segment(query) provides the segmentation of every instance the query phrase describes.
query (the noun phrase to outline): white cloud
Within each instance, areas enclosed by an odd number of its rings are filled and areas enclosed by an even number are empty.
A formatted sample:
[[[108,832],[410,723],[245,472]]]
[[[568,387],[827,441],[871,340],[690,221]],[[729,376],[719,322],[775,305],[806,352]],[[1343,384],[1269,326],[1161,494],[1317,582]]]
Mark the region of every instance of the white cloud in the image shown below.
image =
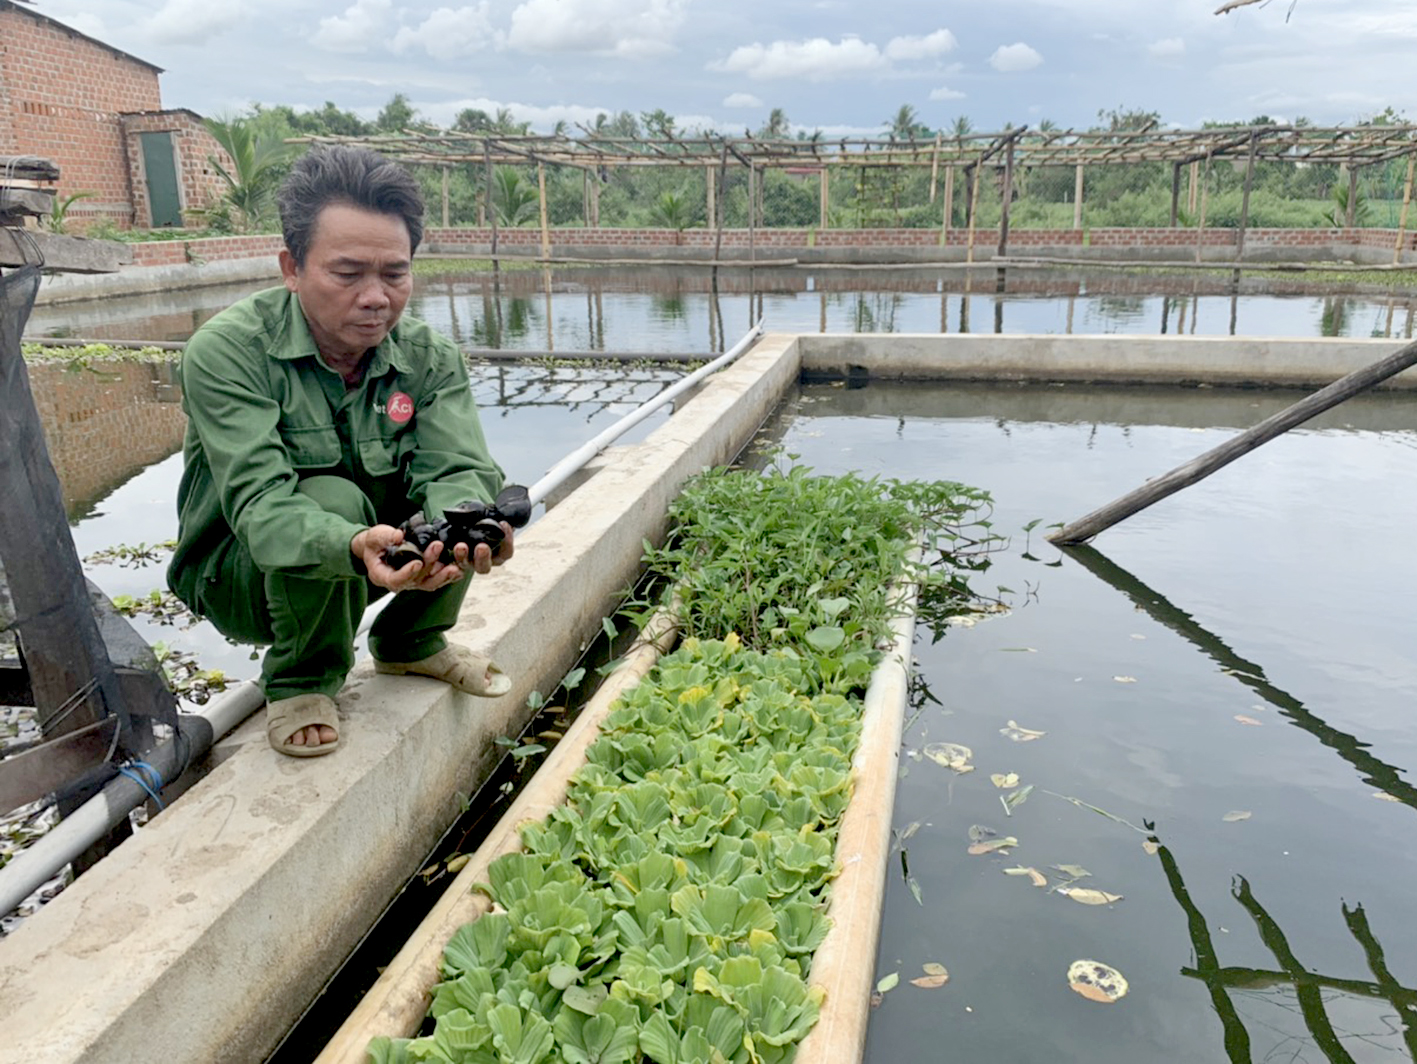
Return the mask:
[[[674,37],[684,20],[690,0],[525,0],[512,13],[507,43],[513,49],[529,52],[577,52],[633,58],[641,58],[675,51]]]
[[[930,91],[928,98],[932,101],[942,101],[960,99],[965,98],[967,94],[961,91],[942,86]]]
[[[1011,45],[999,47],[990,57],[989,63],[995,70],[1005,73],[1026,71],[1038,67],[1043,61],[1042,56],[1027,44],[1020,42]]]
[[[154,42],[165,44],[190,45],[202,44],[236,26],[243,20],[239,5],[232,3],[214,3],[209,0],[168,0],[165,4],[146,21],[144,31]]]
[[[1181,57],[1185,52],[1185,41],[1181,38],[1164,38],[1156,41],[1147,47],[1151,55],[1157,58],[1167,59]]]
[[[887,58],[896,61],[907,61],[934,58],[952,51],[958,45],[954,35],[947,29],[941,29],[925,36],[905,36],[893,38],[886,46],[885,51]]]
[[[61,16],[61,21],[70,26],[81,33],[99,40],[104,40],[108,31],[102,18],[95,14],[87,12],[78,12]]]
[[[543,106],[513,102],[506,102],[482,97],[443,101],[425,104],[414,102],[419,112],[430,120],[445,127],[451,127],[458,113],[466,109],[476,109],[493,116],[505,108],[517,122],[529,122],[534,132],[549,133],[559,121],[564,121],[573,127],[579,124],[593,127],[596,116],[601,113],[612,113],[609,108],[578,105],[555,104]]]
[[[765,46],[759,43],[737,47],[724,61],[709,64],[709,69],[745,74],[755,80],[786,78],[802,78],[812,81],[821,81],[881,70],[888,66],[888,61],[876,45],[854,38],[844,38],[835,44],[821,37],[803,41],[777,41]]]
[[[367,51],[370,46],[380,43],[387,38],[386,19],[392,8],[392,0],[356,0],[342,15],[320,18],[318,29],[310,40],[316,47],[326,51],[345,53],[357,53]]]
[[[487,0],[477,4],[456,9],[439,7],[417,28],[406,26],[400,28],[392,43],[393,50],[400,54],[414,47],[422,47],[435,59],[452,60],[466,56],[498,42],[498,35],[493,29]]]
[[[740,92],[731,94],[723,100],[723,106],[731,108],[759,108],[763,107],[763,101],[755,95]]]

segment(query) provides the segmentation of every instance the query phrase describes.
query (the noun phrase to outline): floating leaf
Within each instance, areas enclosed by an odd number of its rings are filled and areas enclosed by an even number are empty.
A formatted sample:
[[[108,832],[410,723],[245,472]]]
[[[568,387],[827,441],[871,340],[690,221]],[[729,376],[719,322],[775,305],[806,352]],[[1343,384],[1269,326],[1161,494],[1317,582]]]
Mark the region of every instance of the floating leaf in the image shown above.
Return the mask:
[[[898,837],[900,841],[907,841],[916,833],[921,826],[921,822],[914,821],[900,832]]]
[[[977,824],[970,827],[968,833],[971,842],[974,843],[980,842],[997,834],[995,830],[986,826]]]
[[[933,967],[940,968],[939,972],[930,974],[910,980],[911,984],[922,989],[936,989],[946,984],[949,980],[949,974],[939,964]],[[932,966],[925,965],[927,969]]]
[[[1073,879],[1078,879],[1090,877],[1091,873],[1080,865],[1072,864],[1066,864],[1050,866]]]
[[[1236,822],[1250,819],[1253,814],[1249,811],[1232,811],[1225,814],[1221,819],[1226,822]]]
[[[1160,844],[1152,839],[1146,839],[1142,844],[1144,851],[1149,855],[1155,855],[1159,852]]]
[[[1012,811],[1020,805],[1024,803],[1034,788],[1031,784],[1002,797],[1006,811],[1011,815]]]
[[[1010,773],[1004,774],[994,773],[990,778],[994,785],[1001,789],[1006,789],[1016,787],[1019,781],[1019,777],[1017,773]]]
[[[1018,840],[1011,836],[972,844],[967,851],[970,855],[981,855],[1005,850],[1019,845]]]
[[[932,743],[923,748],[924,755],[940,765],[961,774],[973,771],[975,767],[969,763],[973,756],[971,748],[955,743]]]
[[[1005,874],[1013,876],[1019,876],[1026,875],[1030,877],[1034,886],[1041,888],[1047,886],[1047,878],[1035,868],[1018,866],[1019,867],[1008,868],[1003,870]]]
[[[1000,733],[1013,741],[1022,742],[1031,741],[1044,736],[1046,732],[1033,730],[1022,727],[1012,720],[1008,720],[1007,727],[1000,729]]]
[[[1396,803],[1401,802],[1401,799],[1391,794],[1381,791],[1373,793],[1373,797],[1382,800]]]
[[[471,854],[457,854],[447,860],[446,867],[449,873],[455,874],[468,864],[471,858]]]
[[[1135,677],[1122,675],[1113,676],[1114,681],[1123,684],[1129,684],[1138,682]]]
[[[1250,726],[1262,726],[1261,722],[1245,715],[1235,715],[1234,719],[1239,723]]]
[[[906,877],[907,885],[917,903],[923,907],[923,901],[921,889],[915,877],[911,874]]]
[[[943,975],[948,976],[948,972],[944,966],[936,962],[928,962],[922,965],[922,969],[929,975]]]
[[[877,983],[876,992],[883,995],[896,987],[899,982],[899,972],[894,972],[885,976]]]
[[[1104,891],[1087,888],[1081,888],[1061,887],[1057,892],[1080,903],[1090,905],[1106,905],[1122,900],[1124,896],[1111,894]]]
[[[1083,959],[1073,962],[1069,967],[1067,975],[1070,988],[1092,1001],[1103,1003],[1113,1003],[1128,993],[1128,983],[1120,972],[1108,965],[1092,960]]]

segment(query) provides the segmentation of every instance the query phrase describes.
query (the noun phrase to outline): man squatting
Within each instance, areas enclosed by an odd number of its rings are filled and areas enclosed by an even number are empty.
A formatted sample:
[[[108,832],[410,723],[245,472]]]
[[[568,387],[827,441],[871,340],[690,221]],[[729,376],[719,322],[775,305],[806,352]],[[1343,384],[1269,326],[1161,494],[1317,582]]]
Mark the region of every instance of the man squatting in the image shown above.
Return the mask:
[[[384,549],[403,541],[396,526],[417,510],[435,516],[466,498],[490,502],[502,485],[502,472],[488,452],[461,354],[454,343],[402,313],[412,291],[411,259],[423,235],[424,203],[417,183],[406,170],[369,150],[333,147],[311,151],[296,162],[277,195],[285,247],[279,257],[284,286],[251,295],[211,319],[188,342],[180,368],[187,425],[178,507],[181,528],[167,580],[175,594],[234,641],[268,645],[262,667],[269,743],[282,754],[309,757],[328,753],[338,747],[340,726],[334,699],[353,663],[356,628],[370,599],[396,592],[370,630],[369,647],[380,673],[430,675],[473,695],[500,696],[512,686],[493,661],[446,640],[469,587],[468,572],[486,573],[513,555],[512,528],[497,551],[459,544],[447,558],[438,542],[397,571],[383,560]]]

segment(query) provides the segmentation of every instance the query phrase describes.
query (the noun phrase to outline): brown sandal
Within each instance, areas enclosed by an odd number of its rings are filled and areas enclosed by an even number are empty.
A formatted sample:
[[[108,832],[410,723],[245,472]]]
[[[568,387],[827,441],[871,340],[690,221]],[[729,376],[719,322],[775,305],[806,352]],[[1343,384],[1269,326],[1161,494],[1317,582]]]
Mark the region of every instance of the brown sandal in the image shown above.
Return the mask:
[[[339,746],[339,723],[336,702],[331,698],[321,694],[307,694],[269,702],[266,709],[268,741],[273,749],[283,754],[294,757],[313,757],[328,754]],[[301,729],[324,726],[336,731],[335,741],[314,745],[294,745],[290,741]]]
[[[481,697],[497,697],[508,693],[512,686],[511,680],[490,657],[475,652],[463,646],[451,644],[435,654],[412,663],[375,662],[375,672],[392,675],[421,675],[441,680],[464,692]]]

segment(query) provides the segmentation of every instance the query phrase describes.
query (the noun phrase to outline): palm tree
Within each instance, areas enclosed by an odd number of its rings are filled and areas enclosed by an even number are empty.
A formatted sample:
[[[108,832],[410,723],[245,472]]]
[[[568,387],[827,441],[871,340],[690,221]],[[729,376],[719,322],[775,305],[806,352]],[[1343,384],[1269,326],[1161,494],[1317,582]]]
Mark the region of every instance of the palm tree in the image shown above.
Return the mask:
[[[961,115],[955,118],[951,124],[950,129],[950,134],[955,137],[961,137],[966,136],[973,132],[973,126],[971,120],[966,116]]]
[[[777,107],[772,109],[767,120],[758,132],[758,136],[767,139],[781,139],[788,136],[790,124],[783,108]]]
[[[893,141],[911,141],[929,134],[929,130],[919,120],[918,114],[912,105],[903,104],[892,118],[888,119],[886,123],[889,138]]]
[[[273,135],[257,136],[249,119],[235,118],[228,120],[205,118],[204,123],[208,131],[230,158],[232,165],[229,169],[213,155],[208,155],[208,161],[227,187],[221,200],[238,214],[237,227],[245,231],[258,229],[264,221],[284,163],[292,147]]]
[[[515,227],[523,225],[535,218],[539,205],[539,193],[531,181],[525,180],[513,167],[499,166],[493,170],[493,200],[499,224]]]

